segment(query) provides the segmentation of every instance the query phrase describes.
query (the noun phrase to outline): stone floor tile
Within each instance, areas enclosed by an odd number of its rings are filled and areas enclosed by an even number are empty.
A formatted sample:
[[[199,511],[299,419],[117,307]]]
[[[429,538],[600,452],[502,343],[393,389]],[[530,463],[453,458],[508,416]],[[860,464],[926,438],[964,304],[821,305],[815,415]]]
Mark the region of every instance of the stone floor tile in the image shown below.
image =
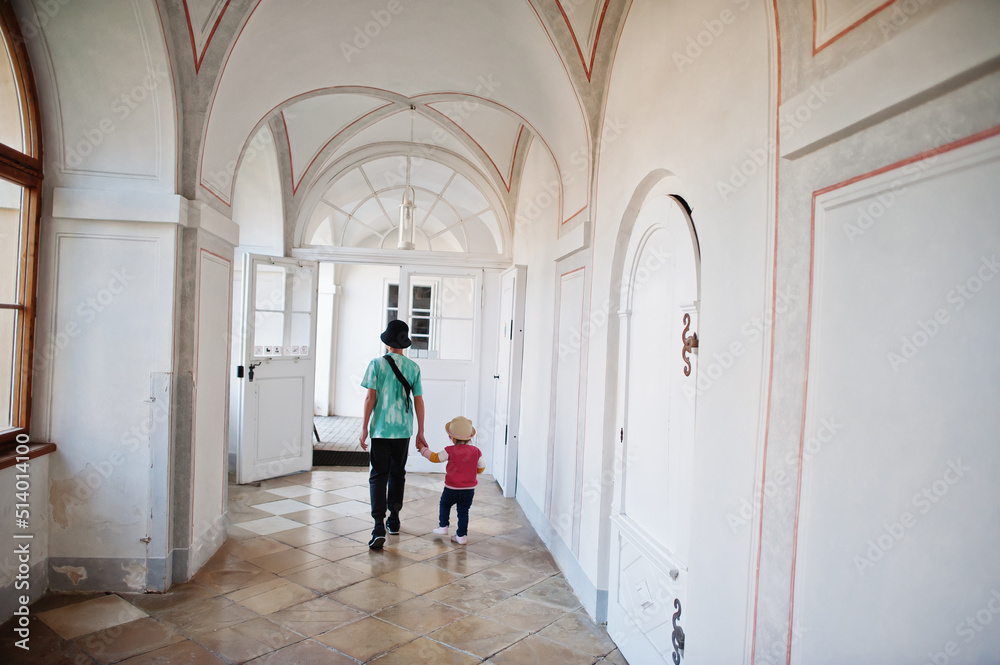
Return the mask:
[[[337,602],[327,597],[319,597],[268,615],[268,620],[307,637],[312,637],[360,619],[367,615],[362,612]]]
[[[309,552],[330,561],[340,561],[344,559],[370,551],[367,546],[343,538],[335,535],[332,539],[300,547],[299,549]]]
[[[318,636],[317,641],[332,647],[360,661],[365,662],[379,655],[416,639],[418,635],[375,618],[369,617]]]
[[[485,659],[527,636],[527,633],[497,622],[474,615],[470,615],[430,634],[430,638]]]
[[[253,587],[230,594],[231,599],[257,614],[266,615],[301,603],[314,598],[317,594],[306,588],[283,579],[279,579],[278,584],[272,585],[270,583]],[[259,589],[261,593],[253,593],[249,595],[236,595],[250,592]]]
[[[436,665],[472,665],[481,662],[480,659],[429,639],[422,637],[370,662],[373,665],[415,665],[429,663]]]
[[[302,640],[303,636],[273,623],[262,617],[198,636],[195,641],[233,663],[242,663]]]
[[[530,663],[557,663],[561,665],[592,665],[597,660],[595,656],[578,652],[550,640],[535,635],[531,635],[516,643],[492,657],[489,662],[495,665],[524,665]]]
[[[330,594],[331,598],[337,601],[368,613],[373,613],[405,601],[415,596],[409,591],[378,579],[368,579]]]
[[[462,578],[461,576],[438,567],[420,563],[416,563],[409,566],[398,568],[380,576],[381,579],[394,584],[417,594],[423,594]]]
[[[562,576],[557,575],[549,578],[519,593],[518,596],[550,605],[568,612],[577,611],[582,605],[569,584]]]
[[[539,635],[547,638],[575,650],[595,656],[604,656],[615,649],[615,645],[608,635],[605,628],[594,623],[590,617],[584,611],[577,611],[562,618],[540,632]]]
[[[443,627],[465,616],[467,612],[420,596],[383,610],[374,616],[378,618],[416,633],[425,635]]]
[[[248,662],[248,665],[358,665],[355,660],[326,646],[310,640],[305,640],[265,655]]]
[[[38,618],[46,624],[63,639],[70,640],[77,637],[137,620],[149,615],[115,594],[111,594],[39,613]]]
[[[476,554],[463,548],[457,548],[439,556],[425,560],[425,564],[432,565],[462,576],[468,576],[487,568],[496,565],[496,561]]]
[[[512,627],[532,633],[537,632],[565,615],[567,611],[518,596],[512,596],[479,613],[483,617],[500,622]]]
[[[299,548],[305,545],[316,543],[331,539],[336,537],[336,535],[310,526],[303,526],[272,534],[272,538],[289,546]]]
[[[92,633],[72,641],[76,646],[100,663],[112,663],[179,642],[185,641],[185,637],[175,631],[167,625],[152,618],[148,617]]]
[[[481,581],[473,581],[467,577],[435,590],[425,595],[424,597],[470,612],[478,612],[493,606],[511,595],[507,592],[493,587]]]
[[[361,581],[370,577],[363,572],[332,562],[328,562],[321,565],[299,572],[285,576],[286,580],[320,593],[325,594]]]
[[[186,641],[165,647],[122,661],[120,665],[226,665],[226,661],[207,650],[199,644],[190,641]]]

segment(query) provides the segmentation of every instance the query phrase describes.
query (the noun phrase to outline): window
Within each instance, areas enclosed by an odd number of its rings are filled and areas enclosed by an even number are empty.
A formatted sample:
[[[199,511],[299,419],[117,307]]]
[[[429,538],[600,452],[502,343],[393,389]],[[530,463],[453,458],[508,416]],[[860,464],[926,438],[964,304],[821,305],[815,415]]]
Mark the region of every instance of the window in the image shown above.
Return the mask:
[[[440,276],[420,275],[412,285],[409,306],[409,335],[412,342],[408,356],[414,358],[446,360],[471,361],[473,357],[475,328],[474,312],[475,278],[463,276]],[[399,317],[399,289],[397,284],[386,284],[386,323]]]
[[[29,427],[35,287],[40,188],[42,179],[41,154],[37,108],[33,81],[23,41],[10,3],[0,3],[0,445],[12,443],[18,434],[27,433]]]

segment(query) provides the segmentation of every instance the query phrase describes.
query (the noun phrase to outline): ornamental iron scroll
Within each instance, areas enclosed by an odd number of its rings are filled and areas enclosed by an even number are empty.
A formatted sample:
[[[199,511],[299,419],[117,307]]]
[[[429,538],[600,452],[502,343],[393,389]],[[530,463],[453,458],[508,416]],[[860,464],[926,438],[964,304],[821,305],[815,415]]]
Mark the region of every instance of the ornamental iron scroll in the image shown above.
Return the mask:
[[[679,665],[683,656],[685,641],[685,635],[682,627],[678,626],[678,621],[681,615],[681,604],[679,599],[675,598],[674,603],[676,611],[673,615],[672,620],[673,629],[672,634],[672,639],[673,651],[672,658],[674,665]]]
[[[689,313],[685,313],[682,320],[685,326],[682,332],[682,340],[683,344],[682,353],[682,358],[685,364],[684,373],[685,376],[690,376],[691,372],[691,362],[688,355],[694,349],[698,349],[699,342],[697,333],[693,333],[689,336],[690,325],[691,319]]]

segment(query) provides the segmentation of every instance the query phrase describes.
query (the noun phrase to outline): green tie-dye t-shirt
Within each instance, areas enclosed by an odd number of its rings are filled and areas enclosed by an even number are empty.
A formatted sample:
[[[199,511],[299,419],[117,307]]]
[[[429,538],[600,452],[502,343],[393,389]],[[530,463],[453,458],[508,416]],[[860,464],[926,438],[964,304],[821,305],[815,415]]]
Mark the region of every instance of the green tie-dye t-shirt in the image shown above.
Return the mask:
[[[369,428],[369,437],[374,438],[403,439],[413,436],[414,407],[412,403],[407,413],[405,390],[386,360],[382,357],[371,360],[361,383],[362,387],[376,390],[376,401],[373,411]],[[392,357],[396,365],[410,384],[413,397],[422,395],[420,369],[416,362],[393,352]]]

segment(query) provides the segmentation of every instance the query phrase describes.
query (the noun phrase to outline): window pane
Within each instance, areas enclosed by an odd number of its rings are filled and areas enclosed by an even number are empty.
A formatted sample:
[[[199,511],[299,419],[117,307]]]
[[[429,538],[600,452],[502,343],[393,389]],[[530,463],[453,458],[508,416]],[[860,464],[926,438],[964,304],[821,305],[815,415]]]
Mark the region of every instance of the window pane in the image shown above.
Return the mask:
[[[313,290],[313,270],[310,268],[297,268],[293,270],[292,279],[292,310],[298,312],[307,312],[311,311]]]
[[[412,302],[411,309],[416,310],[420,309],[425,310],[430,310],[431,306],[432,291],[432,287],[428,286],[414,286],[412,290]]]
[[[21,152],[25,152],[23,133],[23,123],[21,114],[20,101],[12,63],[6,41],[0,36],[0,142]]]
[[[289,343],[286,345],[291,347],[291,355],[308,355],[310,342],[310,332],[311,316],[307,313],[293,313],[291,321],[291,330]]]
[[[388,284],[387,301],[387,307],[394,309],[398,308],[398,284]]]
[[[0,302],[8,304],[19,304],[17,297],[22,221],[21,210],[24,192],[24,188],[13,183],[0,179]]]
[[[256,310],[279,311],[284,311],[285,295],[285,269],[279,266],[265,265],[258,265],[255,299],[255,306]]]
[[[440,316],[454,318],[473,318],[473,300],[475,284],[475,279],[471,277],[443,277],[442,281],[440,301]]]
[[[414,335],[430,335],[430,319],[425,317],[412,317],[411,334]]]
[[[284,314],[276,312],[264,312],[258,311],[255,315],[254,342],[254,356],[261,356],[280,355],[284,331]]]
[[[0,310],[0,430],[7,429],[13,426],[12,399],[14,383],[13,369],[14,365],[15,336],[16,314],[15,310]]]
[[[428,350],[429,346],[429,338],[413,335],[415,336],[411,336],[412,345],[411,348],[415,350],[422,351]],[[426,355],[419,355],[416,357],[426,357]]]
[[[452,360],[471,361],[473,353],[474,334],[474,324],[472,320],[464,320],[444,319],[439,322],[440,335],[438,345],[439,357],[444,360]]]

